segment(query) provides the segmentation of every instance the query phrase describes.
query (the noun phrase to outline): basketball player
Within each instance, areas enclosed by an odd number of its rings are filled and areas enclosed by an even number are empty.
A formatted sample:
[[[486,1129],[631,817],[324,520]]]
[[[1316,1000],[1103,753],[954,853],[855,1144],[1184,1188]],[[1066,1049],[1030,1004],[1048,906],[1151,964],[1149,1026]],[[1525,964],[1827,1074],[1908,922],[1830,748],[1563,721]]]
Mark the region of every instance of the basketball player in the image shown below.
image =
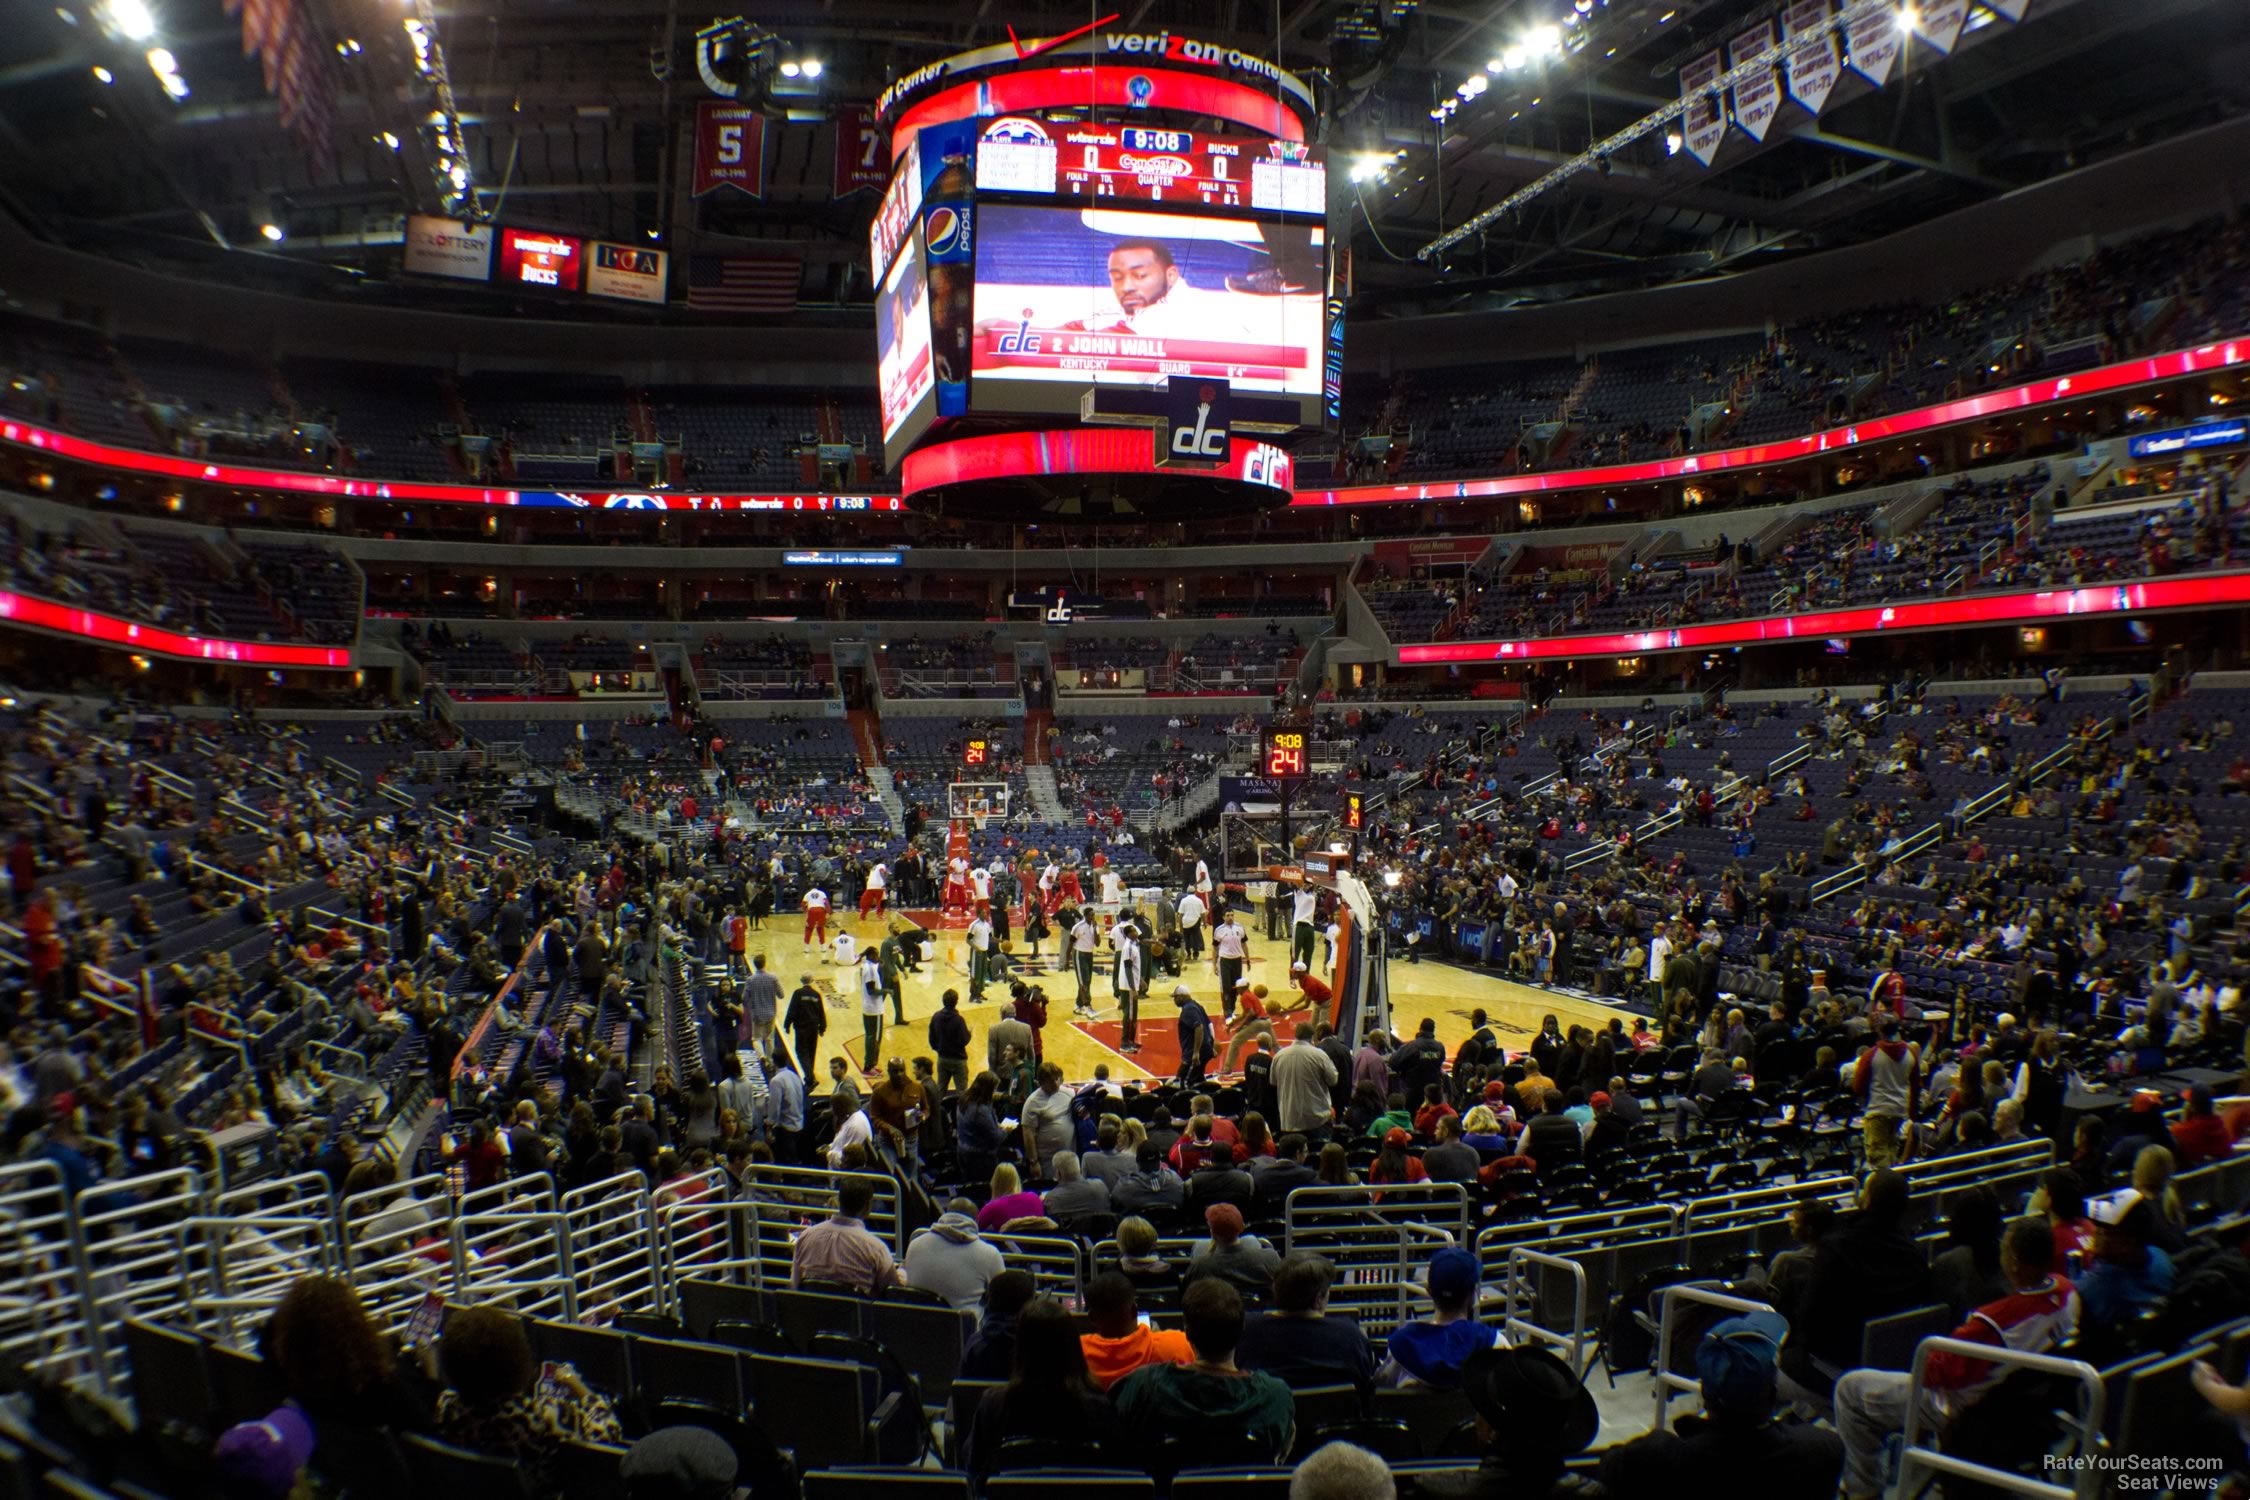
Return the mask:
[[[1100,940],[1100,934],[1089,913],[1080,910],[1076,923],[1069,930],[1071,959],[1077,982],[1075,1012],[1090,1017],[1095,1013],[1091,999],[1091,988],[1095,959],[1095,949]]]
[[[823,889],[816,886],[807,889],[803,898],[805,916],[803,942],[807,947],[816,944],[825,946],[827,939],[827,922],[829,911],[829,897]]]
[[[1222,919],[1214,932],[1214,949],[1221,991],[1223,1015],[1231,1021],[1235,1010],[1237,988],[1240,984],[1247,955],[1247,934],[1230,911],[1222,914]]]
[[[870,865],[860,900],[859,913],[863,921],[871,915],[879,919],[885,915],[889,871],[885,864],[878,860]]]

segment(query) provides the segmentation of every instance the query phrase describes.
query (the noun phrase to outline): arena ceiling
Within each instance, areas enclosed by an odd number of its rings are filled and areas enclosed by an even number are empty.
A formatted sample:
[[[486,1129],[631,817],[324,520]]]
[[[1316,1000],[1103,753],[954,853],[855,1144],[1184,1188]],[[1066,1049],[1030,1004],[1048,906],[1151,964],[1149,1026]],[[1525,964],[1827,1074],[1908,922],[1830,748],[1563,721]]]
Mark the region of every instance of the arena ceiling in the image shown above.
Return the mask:
[[[2020,24],[1978,6],[1951,57],[1917,44],[1880,91],[1848,73],[1819,119],[1786,106],[1763,144],[1734,131],[1710,168],[1668,151],[1659,130],[1428,260],[1417,250],[1675,98],[1680,65],[1784,7],[1780,0],[1499,0],[1494,5],[1397,0],[1121,0],[1098,9],[996,0],[782,0],[741,11],[659,0],[293,0],[314,36],[325,130],[289,129],[224,0],[26,0],[0,38],[0,205],[50,239],[150,264],[184,264],[246,282],[344,286],[387,274],[402,214],[442,208],[441,144],[462,156],[481,206],[516,224],[627,239],[652,235],[676,251],[787,249],[809,261],[808,299],[860,303],[870,193],[835,196],[830,111],[933,59],[1007,37],[1057,34],[1116,10],[1120,29],[1176,31],[1270,57],[1317,83],[1352,232],[1360,300],[1366,311],[1491,306],[1701,277],[1880,234],[2250,109],[2250,7],[2239,0],[2032,0]],[[685,195],[677,123],[702,96],[692,37],[717,17],[740,13],[823,70],[784,101],[798,117],[774,130],[765,197]],[[464,142],[432,143],[438,98],[405,22],[421,13],[435,26]],[[1497,72],[1486,65],[1567,16],[1566,45]],[[1487,82],[1442,122],[1430,115],[1473,75]],[[1349,184],[1348,166],[1368,153],[1390,161],[1384,174]],[[169,97],[149,53],[168,52],[181,97]]]

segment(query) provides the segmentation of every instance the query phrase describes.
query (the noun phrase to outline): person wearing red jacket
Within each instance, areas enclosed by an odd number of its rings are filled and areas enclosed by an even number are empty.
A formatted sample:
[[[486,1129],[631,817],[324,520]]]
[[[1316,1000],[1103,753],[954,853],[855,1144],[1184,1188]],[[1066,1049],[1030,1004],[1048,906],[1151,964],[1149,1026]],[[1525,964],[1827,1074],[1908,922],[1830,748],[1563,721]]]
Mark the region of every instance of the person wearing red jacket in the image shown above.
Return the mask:
[[[2234,1136],[2226,1121],[2215,1113],[2213,1097],[2207,1087],[2195,1086],[2185,1092],[2183,1117],[2171,1127],[2174,1150],[2182,1170],[2207,1162],[2225,1159],[2232,1155]]]
[[[2050,1272],[2055,1250],[2052,1232],[2044,1222],[2029,1219],[2012,1225],[2002,1245],[2002,1266],[2012,1289],[2007,1295],[1974,1310],[1951,1338],[2028,1353],[2048,1353],[2074,1336],[2080,1312],[2079,1297],[2069,1280]],[[1881,1459],[1887,1435],[1905,1430],[1913,1377],[1901,1372],[1854,1370],[1839,1378],[1834,1391],[1835,1424],[1845,1446],[1842,1493],[1854,1500],[1872,1500],[1883,1492]],[[2001,1382],[2010,1367],[1995,1361],[1946,1352],[1931,1355],[1924,1370],[1922,1415],[1931,1435]]]

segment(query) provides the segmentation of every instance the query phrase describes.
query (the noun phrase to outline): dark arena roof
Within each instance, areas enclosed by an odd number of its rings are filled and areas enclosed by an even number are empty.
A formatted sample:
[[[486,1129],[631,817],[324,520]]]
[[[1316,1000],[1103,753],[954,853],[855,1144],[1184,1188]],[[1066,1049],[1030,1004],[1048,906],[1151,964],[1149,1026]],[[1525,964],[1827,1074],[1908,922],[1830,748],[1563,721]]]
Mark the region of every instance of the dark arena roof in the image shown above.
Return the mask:
[[[67,0],[14,7],[0,31],[0,868],[0,1495],[819,1499],[1731,1494],[1920,1496],[1932,1479],[2093,1500],[2111,1475],[2242,1484],[2250,1098],[2250,6],[2239,0],[1224,0],[1086,6],[789,0],[734,14],[645,0]]]

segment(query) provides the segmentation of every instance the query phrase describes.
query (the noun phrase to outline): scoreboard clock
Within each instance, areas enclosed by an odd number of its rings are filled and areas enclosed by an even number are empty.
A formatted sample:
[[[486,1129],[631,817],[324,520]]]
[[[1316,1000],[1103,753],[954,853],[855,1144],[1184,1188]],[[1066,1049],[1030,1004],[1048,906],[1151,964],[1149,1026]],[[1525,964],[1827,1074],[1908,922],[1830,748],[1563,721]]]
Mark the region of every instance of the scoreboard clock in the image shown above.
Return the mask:
[[[1352,793],[1346,796],[1345,826],[1356,834],[1363,829],[1364,808],[1362,794]]]
[[[1311,775],[1310,757],[1311,739],[1306,730],[1268,727],[1264,732],[1260,748],[1261,774],[1270,781],[1300,781]]]
[[[964,756],[964,765],[973,767],[986,765],[988,761],[988,742],[982,739],[967,741]]]

